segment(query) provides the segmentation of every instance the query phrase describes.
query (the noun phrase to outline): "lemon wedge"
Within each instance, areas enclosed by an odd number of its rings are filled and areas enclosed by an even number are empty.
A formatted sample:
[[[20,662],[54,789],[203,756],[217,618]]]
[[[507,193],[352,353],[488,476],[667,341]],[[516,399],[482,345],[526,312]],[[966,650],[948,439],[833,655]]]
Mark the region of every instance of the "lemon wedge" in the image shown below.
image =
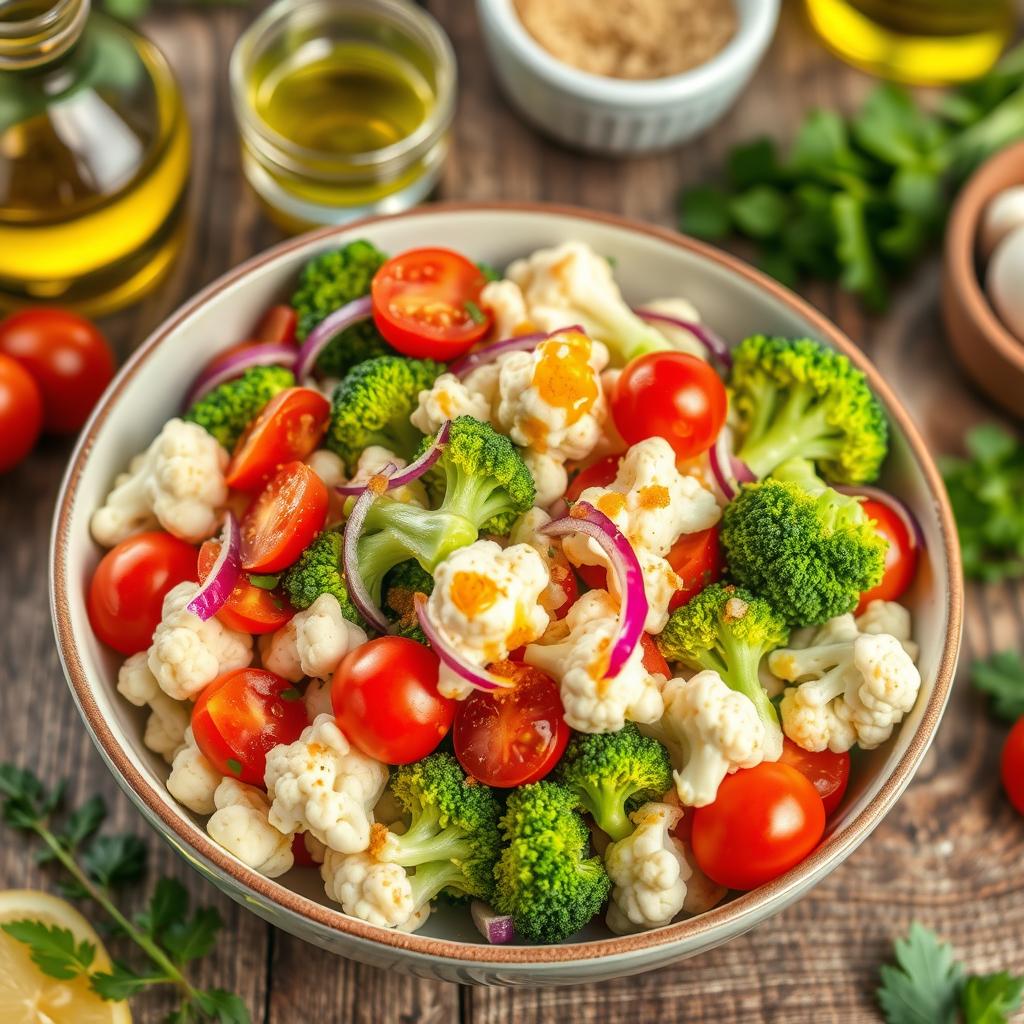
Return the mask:
[[[131,1024],[131,1015],[126,1002],[106,1002],[91,992],[85,978],[63,981],[44,975],[31,960],[28,947],[0,930],[0,1020],[5,1024]],[[109,970],[111,961],[99,937],[82,915],[68,903],[47,893],[33,890],[10,890],[0,892],[0,924],[26,919],[36,920],[70,930],[77,941],[87,940],[95,945],[97,950],[91,969],[102,971]]]

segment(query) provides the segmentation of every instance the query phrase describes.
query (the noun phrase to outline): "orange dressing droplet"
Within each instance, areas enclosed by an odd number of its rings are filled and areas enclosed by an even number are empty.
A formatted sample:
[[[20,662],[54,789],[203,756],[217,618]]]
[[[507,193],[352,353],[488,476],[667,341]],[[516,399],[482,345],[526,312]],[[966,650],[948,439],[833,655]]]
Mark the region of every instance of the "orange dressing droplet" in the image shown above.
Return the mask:
[[[665,486],[659,485],[650,485],[642,488],[638,491],[638,498],[639,504],[642,509],[658,509],[668,507],[670,500],[669,491]]]
[[[574,424],[594,406],[599,394],[597,374],[590,365],[591,343],[587,336],[573,332],[559,335],[539,345],[537,351],[539,358],[531,381],[543,400],[553,408],[565,410],[567,426]]]
[[[597,500],[596,507],[608,517],[613,518],[625,508],[626,504],[626,496],[618,492],[612,491],[604,494]]]
[[[454,574],[451,586],[451,596],[455,605],[466,617],[471,619],[493,606],[503,592],[491,578],[480,573],[460,571]]]

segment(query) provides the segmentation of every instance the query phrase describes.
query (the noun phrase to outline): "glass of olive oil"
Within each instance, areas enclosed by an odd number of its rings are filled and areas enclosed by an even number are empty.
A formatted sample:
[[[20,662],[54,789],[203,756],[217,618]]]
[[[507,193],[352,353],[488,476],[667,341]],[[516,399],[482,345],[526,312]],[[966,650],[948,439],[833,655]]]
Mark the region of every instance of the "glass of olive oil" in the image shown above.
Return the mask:
[[[313,225],[342,223],[368,213],[398,211],[423,200],[435,186],[446,151],[455,93],[455,61],[447,36],[429,14],[404,0],[280,0],[261,15],[238,42],[232,56],[230,72],[234,107],[240,128],[244,174],[276,222],[289,231],[303,230]]]

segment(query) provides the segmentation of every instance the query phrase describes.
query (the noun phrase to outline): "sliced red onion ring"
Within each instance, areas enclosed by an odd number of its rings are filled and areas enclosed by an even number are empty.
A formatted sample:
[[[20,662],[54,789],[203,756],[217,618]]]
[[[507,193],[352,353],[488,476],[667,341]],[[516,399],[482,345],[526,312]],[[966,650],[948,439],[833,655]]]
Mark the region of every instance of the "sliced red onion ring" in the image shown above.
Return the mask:
[[[397,471],[387,479],[387,490],[392,490],[413,482],[425,474],[438,460],[448,440],[452,421],[447,420],[442,423],[432,443],[418,459],[401,471]],[[369,487],[368,483],[350,483],[336,486],[337,493],[346,496],[359,496]]]
[[[732,500],[738,491],[740,484],[756,482],[757,477],[746,464],[731,453],[726,430],[721,430],[716,441],[709,451],[709,460],[712,473],[718,486],[727,502]]]
[[[863,497],[878,502],[893,511],[905,526],[912,546],[923,549],[925,545],[923,531],[917,519],[904,502],[893,494],[877,487],[866,485],[831,485],[835,490],[848,496]]]
[[[197,378],[185,399],[185,408],[189,407],[221,384],[238,377],[251,367],[277,365],[292,369],[296,362],[297,352],[293,345],[255,344],[253,346],[226,358],[222,362],[203,371]]]
[[[343,543],[343,569],[349,596],[369,625],[381,633],[388,633],[390,623],[374,602],[362,579],[358,564],[358,542],[362,533],[366,517],[374,501],[387,490],[388,479],[398,470],[394,463],[389,463],[369,480],[366,490],[359,495],[345,525]]]
[[[653,323],[663,323],[686,331],[692,334],[711,356],[726,368],[732,368],[732,358],[727,344],[718,334],[703,324],[642,307],[636,307],[632,310],[640,319]]]
[[[195,614],[203,621],[209,620],[224,606],[231,594],[241,574],[240,549],[240,530],[238,522],[233,513],[228,511],[225,520],[220,541],[219,553],[204,582],[195,596],[186,606],[187,610]]]
[[[413,599],[418,621],[428,641],[440,660],[463,680],[475,688],[487,692],[492,692],[514,686],[513,680],[500,677],[470,663],[464,659],[451,647],[431,620],[427,612],[427,596],[418,592]]]
[[[329,342],[347,328],[370,317],[372,312],[371,296],[367,295],[350,302],[331,313],[310,332],[299,351],[295,364],[295,376],[301,382],[311,374],[317,359]]]
[[[640,641],[649,609],[640,564],[630,543],[610,518],[587,502],[577,501],[567,516],[549,523],[538,532],[554,536],[581,533],[596,541],[607,556],[617,577],[621,603],[619,629],[609,657],[607,677],[612,678],[618,675]]]
[[[506,353],[517,351],[532,351],[540,343],[563,333],[574,332],[587,334],[581,325],[573,325],[557,329],[547,334],[540,332],[521,335],[498,341],[464,356],[450,365],[448,371],[460,379],[482,366],[487,365]]]
[[[513,941],[515,936],[512,918],[507,915],[500,915],[487,904],[479,900],[473,900],[471,904],[471,917],[480,934],[491,944],[503,944]]]

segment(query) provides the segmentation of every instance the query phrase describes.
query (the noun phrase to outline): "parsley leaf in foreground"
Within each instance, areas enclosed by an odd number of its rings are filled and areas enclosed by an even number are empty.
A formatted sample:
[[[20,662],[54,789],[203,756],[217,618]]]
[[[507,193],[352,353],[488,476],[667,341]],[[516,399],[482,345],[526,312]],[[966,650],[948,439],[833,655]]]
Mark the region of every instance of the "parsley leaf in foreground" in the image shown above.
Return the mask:
[[[973,977],[968,980],[963,991],[962,1006],[966,1024],[1006,1024],[1008,1017],[1019,1009],[1024,991],[1024,977],[1015,977],[1005,971],[993,974]]]
[[[911,927],[907,937],[895,942],[895,956],[898,966],[884,965],[879,972],[883,983],[876,993],[888,1024],[952,1024],[956,1019],[956,1008],[964,976],[962,966],[956,962],[952,947],[939,941],[935,933],[915,922]]]

